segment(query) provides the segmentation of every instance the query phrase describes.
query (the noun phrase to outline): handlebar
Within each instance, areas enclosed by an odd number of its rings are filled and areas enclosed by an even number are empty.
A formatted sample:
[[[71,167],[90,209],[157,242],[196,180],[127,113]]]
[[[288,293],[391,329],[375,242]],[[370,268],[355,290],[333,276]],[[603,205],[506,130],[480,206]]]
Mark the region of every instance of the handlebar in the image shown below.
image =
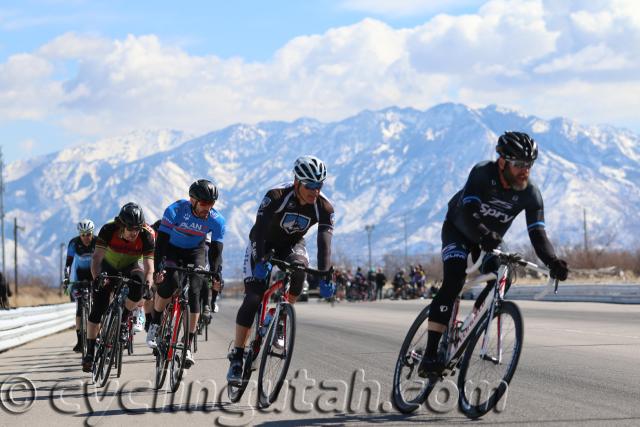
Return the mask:
[[[214,277],[214,278],[219,276],[219,274],[217,273],[211,272],[204,269],[198,268],[192,266],[182,267],[175,267],[171,266],[173,267],[166,267],[174,270],[184,272],[191,274],[195,274],[205,276]]]
[[[274,258],[270,258],[269,262],[284,271],[301,271],[312,275],[320,278],[331,279],[334,270],[331,266],[329,270],[322,271],[300,265],[290,263],[286,261]]]
[[[512,263],[548,276],[549,278],[545,289],[534,296],[535,301],[541,299],[552,291],[557,295],[559,280],[551,277],[549,269],[528,261],[524,260],[520,254],[504,252],[497,249],[494,249],[491,253],[499,258],[501,263]],[[485,250],[482,250],[476,262],[465,270],[468,275],[477,271],[478,271],[486,254]]]
[[[131,282],[134,282],[139,283],[138,281],[131,278],[125,277],[120,274],[118,275],[110,275],[106,273],[101,273],[98,277],[101,281],[101,285],[103,285],[105,280],[117,280],[121,282],[123,284],[127,284]]]

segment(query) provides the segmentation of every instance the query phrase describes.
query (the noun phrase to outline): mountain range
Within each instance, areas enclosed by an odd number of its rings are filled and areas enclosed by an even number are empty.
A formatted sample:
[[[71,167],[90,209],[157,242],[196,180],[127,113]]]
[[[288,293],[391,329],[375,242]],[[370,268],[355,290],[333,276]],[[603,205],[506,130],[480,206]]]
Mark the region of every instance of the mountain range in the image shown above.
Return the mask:
[[[384,253],[404,251],[405,241],[410,254],[439,252],[441,226],[449,199],[464,183],[472,166],[482,160],[495,159],[496,138],[506,130],[526,131],[538,141],[541,153],[530,174],[544,196],[547,231],[553,243],[561,248],[583,243],[585,216],[590,244],[620,248],[637,247],[640,227],[640,137],[633,132],[608,126],[585,126],[563,117],[548,120],[491,105],[481,109],[447,102],[424,111],[393,107],[378,111],[366,111],[337,122],[325,123],[306,117],[290,122],[263,122],[255,124],[237,124],[196,137],[177,130],[136,131],[122,137],[106,139],[8,165],[5,172],[6,250],[7,271],[13,266],[13,217],[26,229],[19,236],[19,265],[22,272],[57,277],[60,260],[60,247],[76,234],[75,223],[85,217],[91,218],[99,227],[117,214],[120,206],[129,201],[141,203],[149,223],[155,221],[172,201],[186,197],[191,181],[205,176],[219,185],[220,197],[216,207],[227,219],[224,255],[225,275],[239,277],[249,230],[262,197],[271,186],[292,179],[292,163],[301,154],[313,154],[326,161],[329,177],[323,191],[336,208],[336,226],[333,246],[335,254],[365,265],[368,255],[366,225],[375,225],[371,235],[373,258],[379,261]],[[528,241],[523,215],[519,216],[506,237],[506,241],[521,245]],[[309,250],[315,265],[315,231],[307,237]]]

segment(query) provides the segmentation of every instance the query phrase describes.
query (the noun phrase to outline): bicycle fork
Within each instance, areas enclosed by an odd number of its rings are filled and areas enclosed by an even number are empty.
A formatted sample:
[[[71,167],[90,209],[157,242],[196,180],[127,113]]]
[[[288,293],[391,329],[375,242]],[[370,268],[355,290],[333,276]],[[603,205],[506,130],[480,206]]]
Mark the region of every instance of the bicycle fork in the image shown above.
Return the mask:
[[[487,323],[480,354],[481,359],[491,361],[495,364],[499,364],[502,363],[502,356],[503,352],[502,343],[502,338],[501,317],[499,314],[496,320],[497,332],[497,344],[496,353],[497,357],[488,356],[489,348],[488,348],[491,337],[491,324],[496,308],[496,301],[501,301],[504,296],[504,293],[506,288],[507,274],[508,272],[506,267],[502,265],[501,269],[505,269],[499,274],[500,280],[494,292],[494,298],[488,314]]]

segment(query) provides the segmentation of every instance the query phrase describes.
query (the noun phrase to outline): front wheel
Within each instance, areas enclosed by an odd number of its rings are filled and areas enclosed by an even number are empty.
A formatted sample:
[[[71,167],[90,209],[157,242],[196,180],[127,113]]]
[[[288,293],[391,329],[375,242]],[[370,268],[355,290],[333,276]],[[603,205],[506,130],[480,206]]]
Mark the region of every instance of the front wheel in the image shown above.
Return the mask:
[[[170,340],[172,328],[172,314],[172,309],[166,309],[163,313],[161,324],[157,332],[156,339],[157,346],[154,350],[155,360],[155,389],[160,390],[164,383],[166,376],[168,364],[167,354],[170,343]]]
[[[178,315],[174,317],[174,328],[171,343],[172,350],[169,362],[170,380],[170,387],[172,392],[176,392],[179,387],[183,375],[186,359],[186,354],[189,347],[189,307],[185,305],[180,307]]]
[[[81,307],[80,332],[80,336],[82,351],[82,358],[86,357],[87,353],[87,334],[88,318],[89,310],[87,302],[83,299]]]
[[[277,398],[286,377],[292,357],[295,339],[295,309],[289,304],[280,304],[280,311],[270,328],[264,345],[259,372],[258,383],[258,387],[259,405],[264,408],[272,404]]]
[[[427,330],[428,318],[430,310],[430,306],[426,306],[419,314],[411,326],[404,340],[395,366],[393,388],[393,402],[395,407],[401,412],[406,414],[415,411],[426,399],[433,388],[435,383],[431,382],[427,379],[419,377],[417,371],[426,348],[428,335]]]
[[[521,314],[518,308],[513,302],[503,301],[497,304],[493,317],[487,326],[487,319],[481,322],[476,334],[471,338],[462,360],[458,380],[458,387],[460,391],[459,404],[461,411],[469,418],[478,418],[485,414],[495,407],[505,393],[517,367],[523,343],[523,322]]]

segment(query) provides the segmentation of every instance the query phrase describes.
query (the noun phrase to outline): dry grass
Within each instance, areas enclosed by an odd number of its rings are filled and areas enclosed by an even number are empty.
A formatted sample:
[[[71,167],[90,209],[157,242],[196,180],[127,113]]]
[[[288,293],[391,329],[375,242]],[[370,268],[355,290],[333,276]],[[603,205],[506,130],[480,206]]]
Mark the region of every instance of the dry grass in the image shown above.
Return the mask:
[[[14,296],[9,298],[9,303],[11,307],[22,307],[35,306],[49,304],[57,304],[70,302],[69,295],[60,295],[59,288],[50,287],[46,279],[30,277],[25,279],[19,284],[18,295],[16,298],[14,283],[9,284]]]

